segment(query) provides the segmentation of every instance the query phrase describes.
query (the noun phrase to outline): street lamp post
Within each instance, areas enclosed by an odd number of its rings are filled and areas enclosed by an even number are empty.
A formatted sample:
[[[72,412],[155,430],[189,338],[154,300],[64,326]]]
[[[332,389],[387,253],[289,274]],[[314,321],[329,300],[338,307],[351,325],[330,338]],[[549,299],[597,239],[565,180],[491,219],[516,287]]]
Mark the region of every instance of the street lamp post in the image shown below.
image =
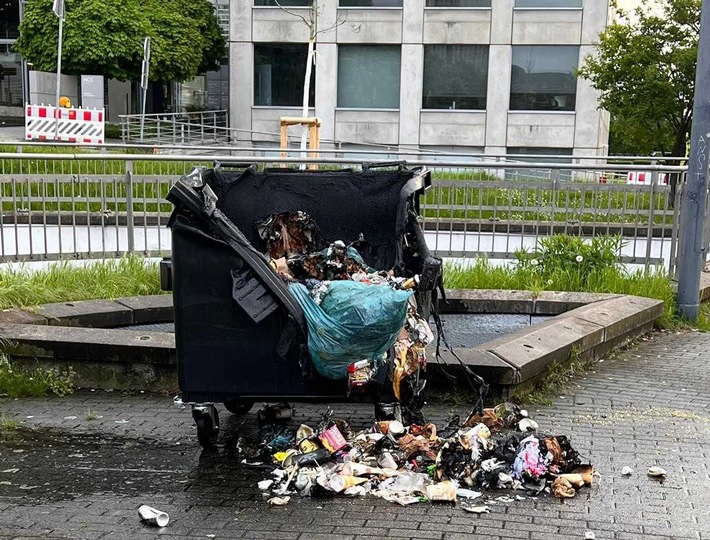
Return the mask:
[[[687,319],[696,320],[698,316],[699,304],[700,275],[705,264],[706,248],[704,244],[705,212],[708,193],[708,170],[710,154],[710,0],[702,0],[700,35],[698,47],[690,154],[687,180],[682,193],[678,271],[678,290],[677,301],[680,314]]]

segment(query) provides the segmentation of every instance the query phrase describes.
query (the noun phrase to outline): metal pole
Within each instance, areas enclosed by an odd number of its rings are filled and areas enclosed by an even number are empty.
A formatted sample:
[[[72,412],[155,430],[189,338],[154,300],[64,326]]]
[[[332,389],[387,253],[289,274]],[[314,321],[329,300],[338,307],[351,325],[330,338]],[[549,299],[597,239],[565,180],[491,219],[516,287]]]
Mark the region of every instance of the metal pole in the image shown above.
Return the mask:
[[[55,134],[54,139],[56,140],[58,136],[60,113],[60,81],[61,75],[62,53],[63,29],[64,16],[62,11],[62,14],[59,18],[58,43],[57,70],[56,81],[55,104]]]
[[[706,247],[704,243],[705,210],[708,184],[708,168],[710,153],[710,0],[703,0],[696,72],[691,145],[687,182],[682,194],[681,211],[681,236],[678,261],[678,292],[677,301],[680,314],[687,319],[696,320],[698,316],[699,302],[700,276],[705,263]]]
[[[144,138],[144,126],[146,106],[147,96],[147,92],[149,77],[149,69],[151,50],[151,40],[149,36],[144,39],[144,56],[142,64],[141,77],[142,101],[142,111],[140,121],[140,142],[143,142]]]

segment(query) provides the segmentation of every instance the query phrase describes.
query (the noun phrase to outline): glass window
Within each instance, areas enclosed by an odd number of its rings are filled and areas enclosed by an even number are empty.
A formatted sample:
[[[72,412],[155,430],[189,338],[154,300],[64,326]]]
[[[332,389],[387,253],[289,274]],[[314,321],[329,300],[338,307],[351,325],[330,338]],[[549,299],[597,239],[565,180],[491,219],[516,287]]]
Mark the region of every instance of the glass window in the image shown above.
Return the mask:
[[[491,0],[426,0],[426,7],[453,7],[455,8],[460,7],[491,7]]]
[[[16,39],[19,35],[18,29],[19,25],[19,0],[0,0],[0,39]]]
[[[10,51],[11,46],[6,44],[0,44],[0,107],[22,107],[23,103],[22,73],[21,68],[21,63],[19,55]]]
[[[399,108],[400,83],[400,46],[368,45],[340,45],[338,53],[338,88],[337,103],[339,107],[364,108],[388,108],[395,109]]]
[[[403,7],[403,0],[340,0],[339,5],[341,7]]]
[[[515,0],[515,7],[549,8],[570,7],[575,7],[582,8],[582,0]]]
[[[206,89],[205,108],[215,110],[225,110],[229,108],[229,68],[228,59],[223,59],[219,70],[205,73],[206,83]]]
[[[306,44],[270,44],[254,44],[254,104],[260,106],[302,106],[305,65],[308,47]],[[310,87],[309,105],[313,107],[315,92],[315,69],[313,69]]]
[[[510,107],[511,110],[541,110],[574,111],[577,81],[574,71],[578,66],[579,46],[513,46]]]
[[[482,45],[425,45],[424,55],[423,109],[473,109],[478,110],[486,108],[489,47]]]
[[[255,0],[254,5],[257,6],[271,6],[276,7],[281,6],[288,7],[292,7],[309,6],[312,0]]]

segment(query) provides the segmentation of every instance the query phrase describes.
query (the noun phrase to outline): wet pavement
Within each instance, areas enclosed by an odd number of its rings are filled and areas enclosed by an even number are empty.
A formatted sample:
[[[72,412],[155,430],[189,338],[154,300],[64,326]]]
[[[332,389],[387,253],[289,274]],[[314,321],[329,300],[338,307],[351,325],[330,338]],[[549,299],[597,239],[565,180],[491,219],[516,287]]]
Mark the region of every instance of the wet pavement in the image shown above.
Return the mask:
[[[598,539],[623,540],[673,538],[710,539],[710,379],[706,360],[710,352],[710,335],[697,333],[657,334],[613,358],[606,359],[564,393],[554,396],[554,406],[528,407],[543,431],[569,435],[574,447],[594,464],[601,477],[592,488],[583,488],[576,498],[564,502],[548,497],[492,505],[491,514],[475,515],[445,503],[401,507],[373,498],[293,499],[287,507],[268,507],[255,484],[266,476],[261,470],[240,464],[236,440],[256,430],[256,407],[242,420],[221,409],[223,434],[216,452],[202,451],[197,444],[189,412],[173,408],[170,396],[141,395],[123,396],[116,392],[81,392],[66,398],[0,399],[0,415],[20,423],[0,444],[0,539],[59,538],[116,539],[159,537],[197,538],[356,539],[392,537],[420,539],[519,538],[532,540],[584,538],[587,531],[593,531]],[[355,429],[371,423],[371,406],[333,403],[336,416],[350,420]],[[137,508],[145,503],[171,513],[170,525],[160,531],[139,522]],[[454,412],[465,414],[468,407],[430,404],[425,411],[434,422],[443,422]],[[325,405],[296,404],[296,421],[315,424]],[[650,465],[660,465],[669,472],[663,483],[645,476]],[[635,472],[631,477],[621,477],[621,468],[631,466]]]

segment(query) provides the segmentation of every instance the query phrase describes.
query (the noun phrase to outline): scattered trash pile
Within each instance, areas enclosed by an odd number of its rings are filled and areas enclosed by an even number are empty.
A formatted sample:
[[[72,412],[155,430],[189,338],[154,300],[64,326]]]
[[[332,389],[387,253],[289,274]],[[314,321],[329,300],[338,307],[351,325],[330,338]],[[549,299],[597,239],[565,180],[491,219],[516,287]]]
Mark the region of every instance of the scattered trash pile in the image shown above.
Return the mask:
[[[308,350],[316,370],[328,379],[348,379],[348,394],[362,393],[388,359],[388,352],[393,349],[388,370],[394,396],[400,401],[403,379],[426,367],[425,347],[434,339],[427,321],[418,314],[414,292],[419,282],[419,276],[396,276],[394,271],[378,271],[368,266],[357,249],[368,244],[362,235],[348,246],[341,240],[327,245],[317,225],[307,213],[298,211],[273,214],[257,223],[258,234],[265,242],[272,269],[289,285],[289,290],[303,309],[308,327]]]
[[[528,413],[512,403],[503,403],[493,408],[484,409],[483,414],[473,413],[461,424],[457,416],[440,431],[433,423],[406,426],[395,420],[376,423],[369,429],[354,434],[347,422],[333,418],[330,410],[315,428],[302,424],[295,430],[272,424],[261,428],[259,445],[242,463],[259,466],[271,460],[275,466],[271,477],[258,483],[271,505],[286,505],[294,494],[313,497],[354,496],[374,496],[402,505],[431,501],[459,502],[465,511],[477,513],[490,512],[490,505],[512,502],[550,491],[557,498],[572,498],[580,487],[592,485],[592,467],[582,461],[565,436],[540,434],[536,422],[528,417]],[[484,490],[515,489],[525,495],[495,497],[484,494]]]

